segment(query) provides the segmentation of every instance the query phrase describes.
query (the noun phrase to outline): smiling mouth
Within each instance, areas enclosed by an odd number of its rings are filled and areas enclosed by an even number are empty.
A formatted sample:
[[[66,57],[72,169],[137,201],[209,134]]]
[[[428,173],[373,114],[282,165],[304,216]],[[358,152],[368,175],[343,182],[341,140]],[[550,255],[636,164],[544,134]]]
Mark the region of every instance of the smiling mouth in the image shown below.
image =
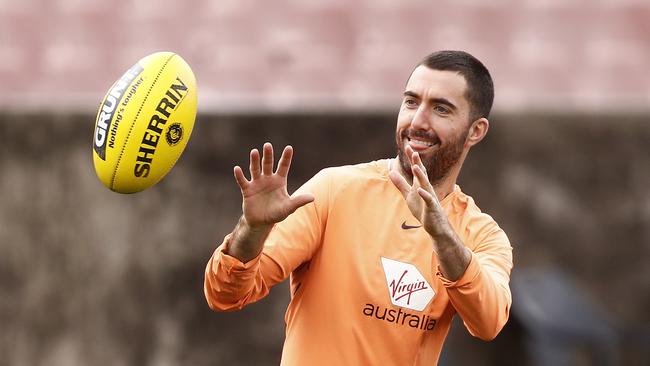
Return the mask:
[[[421,154],[427,153],[431,150],[436,148],[440,143],[439,139],[435,136],[425,136],[409,136],[407,133],[404,137],[405,142],[405,146],[409,146],[415,151]]]
[[[415,151],[419,153],[425,153],[429,150],[434,149],[441,144],[440,140],[436,134],[425,131],[418,130],[406,129],[401,132],[403,147],[409,146]]]
[[[407,140],[411,147],[426,148],[427,148],[431,147],[435,145],[433,142],[420,139],[416,138],[411,138],[407,137]]]

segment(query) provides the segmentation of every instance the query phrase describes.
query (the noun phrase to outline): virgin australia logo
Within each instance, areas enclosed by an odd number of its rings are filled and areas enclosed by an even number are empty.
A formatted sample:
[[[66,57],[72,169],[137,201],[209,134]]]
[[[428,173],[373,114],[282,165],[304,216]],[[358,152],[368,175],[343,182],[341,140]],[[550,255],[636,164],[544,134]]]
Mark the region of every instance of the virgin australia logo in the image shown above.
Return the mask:
[[[422,311],[428,304],[434,296],[435,292],[415,266],[409,263],[405,263],[382,257],[381,259],[392,304],[398,306],[413,310]]]

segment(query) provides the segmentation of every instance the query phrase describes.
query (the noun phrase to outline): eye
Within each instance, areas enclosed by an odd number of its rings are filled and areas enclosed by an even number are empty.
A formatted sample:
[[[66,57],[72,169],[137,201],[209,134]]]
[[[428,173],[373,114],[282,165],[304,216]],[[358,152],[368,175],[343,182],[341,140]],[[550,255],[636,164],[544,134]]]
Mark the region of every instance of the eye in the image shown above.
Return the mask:
[[[449,114],[449,109],[446,108],[446,107],[439,105],[437,105],[433,107],[433,109],[436,113],[443,114]]]
[[[417,105],[417,103],[415,99],[411,98],[406,98],[404,101],[404,105],[410,108],[418,106]]]

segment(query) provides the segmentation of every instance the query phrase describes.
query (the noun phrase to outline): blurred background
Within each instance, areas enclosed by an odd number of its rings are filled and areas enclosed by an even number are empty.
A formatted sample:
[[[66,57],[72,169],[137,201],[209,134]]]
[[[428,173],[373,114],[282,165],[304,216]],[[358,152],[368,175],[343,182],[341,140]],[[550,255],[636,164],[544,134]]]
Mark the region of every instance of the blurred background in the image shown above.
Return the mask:
[[[650,365],[650,33],[650,3],[646,0],[397,1],[285,0],[276,1],[226,0],[170,1],[0,0],[0,365],[278,365],[284,336],[284,313],[290,295],[283,283],[264,300],[235,313],[213,313],[206,305],[202,291],[204,265],[224,235],[232,229],[240,213],[241,197],[232,175],[232,166],[246,164],[249,149],[271,140],[277,148],[292,143],[296,152],[289,184],[293,190],[323,167],[357,163],[395,155],[394,128],[403,85],[415,64],[432,50],[463,49],[481,59],[490,70],[495,81],[496,95],[489,136],[471,152],[460,179],[461,187],[506,230],[514,246],[513,299],[511,321],[493,343],[473,339],[457,320],[443,350],[441,365]],[[96,110],[106,89],[140,57],[161,50],[176,51],[193,67],[199,86],[199,111],[192,139],[179,163],[161,183],[135,196],[108,192],[95,176],[90,147]]]

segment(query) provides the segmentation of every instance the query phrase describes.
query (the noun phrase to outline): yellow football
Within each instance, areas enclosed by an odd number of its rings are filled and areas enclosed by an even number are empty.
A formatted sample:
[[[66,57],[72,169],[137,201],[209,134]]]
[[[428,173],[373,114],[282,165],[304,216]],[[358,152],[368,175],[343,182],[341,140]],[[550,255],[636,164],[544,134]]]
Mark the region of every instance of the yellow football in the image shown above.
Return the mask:
[[[177,54],[170,52],[159,52],[144,57],[129,69],[112,85],[101,102],[96,119],[93,142],[93,158],[96,174],[104,185],[114,191],[121,193],[132,193],[141,191],[159,182],[173,167],[185,148],[193,129],[197,108],[197,94],[195,77],[189,65]]]

